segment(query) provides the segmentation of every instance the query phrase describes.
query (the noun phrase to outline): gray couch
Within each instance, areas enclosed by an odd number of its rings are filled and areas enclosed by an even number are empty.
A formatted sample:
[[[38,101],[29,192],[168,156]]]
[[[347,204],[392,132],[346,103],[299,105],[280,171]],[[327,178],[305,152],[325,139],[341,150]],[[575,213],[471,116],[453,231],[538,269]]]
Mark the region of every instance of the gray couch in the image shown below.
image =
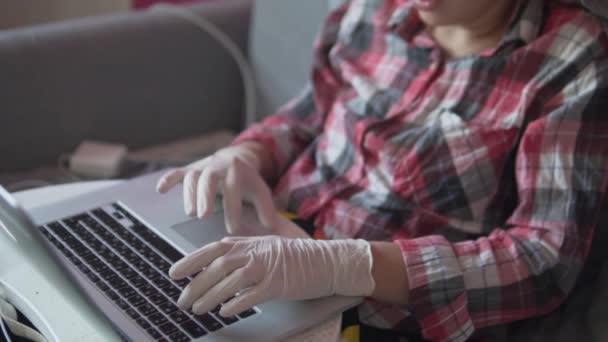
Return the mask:
[[[72,151],[85,138],[126,144],[131,148],[146,147],[222,129],[236,131],[243,129],[243,91],[239,72],[230,56],[210,36],[188,22],[165,13],[143,11],[89,18],[0,32],[0,175],[34,169],[44,165],[54,165],[60,154]],[[226,33],[247,53],[251,42],[251,58],[260,86],[258,90],[260,116],[270,113],[304,84],[309,69],[312,39],[328,7],[326,0],[260,0],[253,9],[251,0],[217,0],[189,6],[192,10],[210,20]]]

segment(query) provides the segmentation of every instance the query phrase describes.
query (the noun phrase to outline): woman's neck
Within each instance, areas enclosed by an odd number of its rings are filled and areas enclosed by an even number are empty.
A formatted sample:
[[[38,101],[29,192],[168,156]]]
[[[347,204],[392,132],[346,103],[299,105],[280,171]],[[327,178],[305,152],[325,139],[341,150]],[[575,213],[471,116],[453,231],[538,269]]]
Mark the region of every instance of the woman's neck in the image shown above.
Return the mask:
[[[497,47],[509,26],[512,10],[517,1],[502,1],[502,6],[494,6],[490,11],[470,22],[456,25],[449,25],[427,26],[427,30],[450,58],[458,58],[473,54],[480,53],[489,48]]]

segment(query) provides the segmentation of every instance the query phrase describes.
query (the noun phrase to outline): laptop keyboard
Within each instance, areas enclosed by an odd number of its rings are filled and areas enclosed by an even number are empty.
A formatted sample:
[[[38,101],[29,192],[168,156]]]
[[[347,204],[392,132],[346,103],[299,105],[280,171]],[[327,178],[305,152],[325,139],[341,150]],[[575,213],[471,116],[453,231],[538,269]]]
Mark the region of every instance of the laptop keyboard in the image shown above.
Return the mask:
[[[253,308],[232,317],[223,317],[219,315],[219,305],[207,314],[197,315],[179,309],[176,304],[181,292],[192,278],[175,281],[167,275],[172,264],[185,256],[147,227],[116,202],[96,209],[39,227],[44,236],[109,298],[153,339],[159,341],[189,341],[220,329],[256,314],[257,310]]]

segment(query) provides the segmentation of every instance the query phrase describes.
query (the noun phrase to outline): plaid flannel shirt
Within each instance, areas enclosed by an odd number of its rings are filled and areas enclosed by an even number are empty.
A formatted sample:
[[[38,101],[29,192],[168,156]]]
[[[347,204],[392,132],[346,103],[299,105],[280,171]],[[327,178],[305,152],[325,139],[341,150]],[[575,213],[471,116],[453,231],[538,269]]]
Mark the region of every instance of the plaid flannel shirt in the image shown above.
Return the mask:
[[[560,305],[574,285],[587,256],[607,183],[608,139],[608,42],[600,21],[579,9],[541,0],[520,1],[514,9],[509,30],[497,47],[465,58],[448,59],[425,30],[409,0],[352,0],[330,14],[317,40],[310,87],[276,113],[242,133],[235,142],[256,141],[268,146],[281,175],[274,191],[280,205],[314,221],[318,238],[355,238],[393,241],[400,246],[409,283],[410,305],[403,307],[367,301],[359,310],[362,321],[375,326],[399,330],[417,329],[425,338],[438,341],[463,341],[484,327],[506,323],[548,313]]]

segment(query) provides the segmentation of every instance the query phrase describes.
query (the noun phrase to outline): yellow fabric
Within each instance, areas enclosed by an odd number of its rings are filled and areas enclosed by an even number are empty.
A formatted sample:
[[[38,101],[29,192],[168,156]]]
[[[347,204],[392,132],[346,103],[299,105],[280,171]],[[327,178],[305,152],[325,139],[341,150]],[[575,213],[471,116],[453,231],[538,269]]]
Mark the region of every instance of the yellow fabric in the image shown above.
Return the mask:
[[[360,338],[360,326],[358,325],[353,325],[355,326],[350,326],[343,330],[342,333],[342,341],[347,342],[359,342]]]
[[[296,219],[298,218],[297,214],[292,213],[284,211],[279,211],[280,214],[286,218],[290,220]]]

